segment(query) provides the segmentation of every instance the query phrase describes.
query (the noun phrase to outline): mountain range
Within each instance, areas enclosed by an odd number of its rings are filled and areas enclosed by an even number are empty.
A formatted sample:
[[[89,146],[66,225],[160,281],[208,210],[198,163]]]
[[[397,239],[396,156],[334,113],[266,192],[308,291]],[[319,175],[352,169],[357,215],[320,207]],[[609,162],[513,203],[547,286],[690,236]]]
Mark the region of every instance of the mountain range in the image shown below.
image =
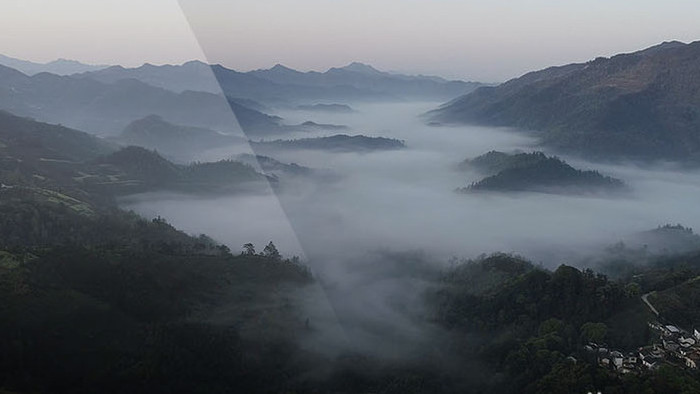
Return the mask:
[[[700,41],[687,44],[673,41],[665,43],[637,52],[596,59],[588,62],[555,67],[529,73],[494,87],[482,87],[431,112],[432,123],[467,123],[496,126],[504,126],[536,131],[544,144],[562,151],[600,159],[619,159],[700,161],[700,52]]]
[[[167,157],[185,162],[193,160],[197,154],[208,149],[224,146],[246,143],[245,139],[239,136],[225,135],[210,129],[187,126],[173,124],[156,115],[152,115],[136,120],[128,125],[124,130],[115,140],[126,145],[133,145],[156,150]]]
[[[35,190],[56,190],[72,198],[82,199],[86,194],[96,198],[150,191],[169,190],[194,193],[232,193],[252,188],[265,189],[268,178],[257,172],[250,166],[239,161],[225,160],[216,162],[181,165],[169,161],[154,151],[142,147],[130,146],[124,148],[89,134],[61,126],[48,124],[17,116],[0,110],[0,179],[11,188],[17,187]],[[173,126],[152,117],[140,121],[153,127],[170,127],[167,133],[174,133]],[[183,134],[194,131],[187,129],[174,129]],[[145,126],[131,125],[135,128]]]
[[[44,72],[60,75],[68,75],[78,73],[95,71],[109,67],[106,65],[92,65],[81,63],[75,60],[59,59],[45,63],[38,63],[11,57],[0,54],[0,64],[17,70],[29,75],[33,75]]]
[[[204,92],[186,91],[178,93],[133,79],[118,80],[112,83],[104,83],[92,79],[43,73],[30,76],[8,67],[0,66],[0,108],[18,115],[32,117],[42,121],[61,124],[98,135],[117,135],[132,121],[151,115],[157,115],[173,123],[213,129],[227,134],[240,133],[237,122],[245,132],[264,133],[277,130],[281,119],[244,106],[245,100],[225,99],[220,95]]]
[[[237,126],[250,136],[263,136],[299,130],[300,126],[286,126],[281,118],[266,114],[270,105],[280,104],[287,108],[303,105],[326,105],[319,108],[348,109],[347,105],[334,103],[359,100],[450,99],[471,90],[480,84],[446,80],[435,77],[407,76],[379,71],[369,66],[357,63],[341,68],[333,68],[324,73],[312,72],[302,73],[279,65],[267,70],[260,70],[242,73],[221,66],[192,61],[178,66],[168,65],[159,66],[148,64],[135,68],[116,66],[99,69],[86,66],[89,71],[68,75],[60,75],[46,72],[24,73],[11,67],[0,65],[0,109],[50,123],[57,123],[98,135],[113,136],[118,134],[133,121],[154,115],[174,124],[210,129],[226,134],[241,134]]]
[[[230,97],[239,97],[256,100],[268,104],[282,104],[291,102],[314,103],[318,101],[396,100],[425,99],[448,100],[469,92],[482,84],[476,82],[450,81],[437,77],[404,75],[380,71],[371,66],[359,63],[353,63],[344,67],[332,68],[324,72],[301,72],[278,64],[271,68],[245,72],[236,71],[220,65],[210,65],[196,60],[180,65],[170,65],[156,66],[148,64],[135,68],[127,68],[115,66],[100,70],[80,74],[75,77],[91,79],[107,83],[111,83],[126,79],[136,79],[152,85],[177,92],[192,90],[219,93],[223,90],[224,94]]]

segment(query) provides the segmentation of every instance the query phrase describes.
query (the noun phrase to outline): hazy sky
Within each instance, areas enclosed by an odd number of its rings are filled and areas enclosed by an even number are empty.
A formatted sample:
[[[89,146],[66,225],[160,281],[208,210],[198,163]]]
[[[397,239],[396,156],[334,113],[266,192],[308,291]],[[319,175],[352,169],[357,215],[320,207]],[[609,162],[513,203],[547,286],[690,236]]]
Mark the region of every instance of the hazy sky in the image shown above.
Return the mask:
[[[132,66],[144,63],[177,63],[203,56],[196,42],[201,44],[208,60],[241,70],[269,67],[277,63],[304,70],[322,70],[354,61],[370,63],[382,69],[418,73],[430,73],[473,80],[494,81],[507,79],[537,68],[636,50],[667,40],[693,41],[700,38],[700,8],[695,0],[565,0],[495,0],[485,1],[451,0],[181,0],[2,0],[0,53],[38,61],[46,61],[64,57],[92,63],[119,63]]]

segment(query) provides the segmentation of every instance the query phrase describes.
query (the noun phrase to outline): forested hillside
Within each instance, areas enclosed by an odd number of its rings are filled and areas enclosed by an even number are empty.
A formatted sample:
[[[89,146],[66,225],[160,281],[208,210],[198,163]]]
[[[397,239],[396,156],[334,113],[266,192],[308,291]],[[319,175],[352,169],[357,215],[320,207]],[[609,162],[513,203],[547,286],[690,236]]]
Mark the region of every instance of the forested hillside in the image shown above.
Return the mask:
[[[433,121],[449,123],[470,123],[512,127],[540,132],[544,144],[569,152],[602,159],[661,159],[699,162],[700,158],[700,94],[697,70],[700,65],[700,42],[689,43],[669,42],[637,52],[596,59],[586,63],[553,67],[526,74],[495,87],[482,87],[432,112]]]

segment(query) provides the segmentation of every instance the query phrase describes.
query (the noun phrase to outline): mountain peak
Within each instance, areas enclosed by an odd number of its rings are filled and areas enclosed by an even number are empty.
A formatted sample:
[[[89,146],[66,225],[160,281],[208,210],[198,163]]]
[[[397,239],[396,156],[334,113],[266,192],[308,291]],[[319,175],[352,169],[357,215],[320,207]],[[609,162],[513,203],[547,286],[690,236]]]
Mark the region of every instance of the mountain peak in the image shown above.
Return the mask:
[[[207,69],[211,67],[212,66],[208,64],[199,60],[191,60],[182,64],[183,68],[198,69],[203,68]]]
[[[659,48],[674,48],[681,47],[687,45],[686,43],[676,40],[673,40],[669,41],[665,41],[658,45],[656,46]]]
[[[109,67],[106,65],[97,65],[85,64],[78,61],[62,58],[45,63],[39,63],[5,56],[0,54],[0,63],[4,65],[15,69],[27,75],[35,75],[44,72],[60,75],[67,75],[103,69]]]
[[[52,61],[44,64],[80,64],[78,61],[64,58],[59,58],[57,59]]]
[[[680,114],[679,108],[699,108],[700,99],[697,95],[700,85],[697,71],[700,66],[700,43],[666,42],[643,50],[591,61],[585,64],[573,64],[536,71],[493,88],[482,88],[460,98],[437,110],[433,120],[460,123],[472,123],[502,126],[523,127],[539,131],[543,142],[562,151],[597,159],[667,160],[699,163],[700,141],[688,138],[700,129],[700,117]]]
[[[20,78],[24,77],[28,77],[26,76],[28,75],[14,68],[4,65],[5,64],[0,64],[0,75],[4,79],[10,80],[8,79],[11,77]]]
[[[295,73],[299,72],[295,70],[283,65],[278,63],[268,70],[268,71],[281,72],[291,72]]]
[[[138,122],[159,123],[168,123],[159,115],[155,114],[151,114],[144,117],[133,122],[131,123]]]
[[[688,44],[675,40],[671,41],[665,41],[659,44],[652,46],[641,51],[638,53],[649,54],[653,54],[659,51],[671,49],[675,49],[677,48],[686,46]]]
[[[353,62],[339,69],[355,72],[367,74],[379,74],[383,73],[370,65],[358,62]]]
[[[83,63],[79,61],[71,59],[61,58],[48,62],[43,65],[50,66],[64,66],[69,67],[90,68],[107,68],[109,65],[97,64],[93,64]]]

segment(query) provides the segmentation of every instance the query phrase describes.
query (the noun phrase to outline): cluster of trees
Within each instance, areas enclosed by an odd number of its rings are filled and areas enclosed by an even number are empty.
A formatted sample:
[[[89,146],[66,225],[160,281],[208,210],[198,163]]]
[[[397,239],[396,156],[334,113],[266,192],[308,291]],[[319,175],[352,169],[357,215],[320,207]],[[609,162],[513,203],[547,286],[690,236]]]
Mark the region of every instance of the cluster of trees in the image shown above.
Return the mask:
[[[466,163],[490,175],[459,190],[463,192],[474,191],[523,191],[556,192],[562,193],[569,192],[583,193],[588,192],[622,190],[625,185],[621,180],[605,176],[596,171],[586,171],[575,169],[557,157],[549,157],[541,152],[522,153],[511,155],[493,151]]]
[[[147,190],[178,190],[195,193],[224,192],[235,191],[241,184],[265,180],[264,176],[249,165],[241,162],[230,160],[203,163],[197,162],[185,166],[175,164],[159,155],[158,152],[135,146],[129,146],[106,156],[102,157],[95,161],[99,166],[89,166],[85,171],[94,175],[84,181],[85,187],[89,187],[92,191],[113,194],[132,194],[136,192]],[[118,178],[117,182],[111,181]]]
[[[661,292],[679,286],[700,273],[700,258],[696,257],[652,266],[616,281],[591,271],[562,266],[552,273],[516,256],[500,254],[458,264],[437,281],[434,270],[415,270],[416,278],[430,283],[425,308],[443,336],[433,342],[441,361],[423,359],[398,361],[357,354],[330,357],[300,349],[297,340],[311,332],[294,298],[283,289],[299,290],[314,280],[298,258],[284,259],[272,240],[259,252],[248,242],[238,256],[205,235],[192,237],[174,228],[161,216],[150,221],[115,207],[110,190],[97,191],[73,181],[74,168],[87,168],[78,163],[72,170],[57,163],[45,168],[40,182],[0,191],[0,392],[27,393],[99,392],[166,393],[258,392],[337,393],[362,392],[404,393],[419,392],[582,392],[600,389],[605,392],[697,392],[697,378],[675,369],[662,369],[658,374],[620,378],[585,362],[578,349],[588,341],[604,342],[621,349],[646,344],[648,337],[639,294],[653,290],[671,300],[674,294]],[[192,166],[186,171],[143,149],[133,147],[92,163],[132,176],[180,182],[185,173],[225,173],[230,170],[249,171],[233,162]],[[474,365],[481,367],[479,376],[463,374]],[[685,286],[682,294],[696,294],[693,286]],[[18,179],[40,167],[29,167]],[[281,335],[274,326],[285,327]]]
[[[362,135],[351,136],[343,134],[333,135],[333,136],[310,138],[306,138],[291,140],[280,140],[253,142],[251,143],[254,147],[262,149],[268,148],[283,149],[305,149],[318,150],[341,151],[359,151],[392,150],[405,148],[405,143],[400,140],[382,137],[370,137]]]
[[[257,255],[266,257],[275,260],[281,260],[281,255],[272,241],[271,241],[264,247],[263,251],[258,254]],[[250,243],[243,244],[243,250],[242,255],[251,256],[256,256],[256,251],[254,244]]]
[[[396,393],[419,392],[453,393],[474,391],[512,393],[604,391],[613,393],[644,392],[692,392],[698,388],[698,377],[673,367],[640,376],[621,377],[594,366],[580,350],[589,340],[628,350],[647,343],[646,316],[636,317],[640,293],[692,275],[700,265],[699,259],[652,267],[645,278],[613,280],[592,271],[562,266],[551,272],[516,256],[498,254],[456,264],[429,288],[426,307],[444,334],[434,342],[442,360],[387,361],[367,355],[347,355],[331,358],[298,349],[296,332],[310,332],[293,304],[282,310],[257,310],[261,305],[276,304],[265,297],[276,297],[281,287],[300,288],[313,279],[297,259],[284,260],[272,241],[259,253],[252,243],[245,244],[240,255],[231,255],[207,236],[191,237],[173,228],[164,218],[146,220],[120,210],[83,215],[56,205],[17,201],[0,203],[0,251],[0,335],[0,389],[16,392],[230,392],[375,392]],[[206,316],[221,307],[241,311],[242,326],[252,316],[265,315],[287,327],[289,336],[276,337],[271,327],[261,326],[258,339],[241,335],[235,324],[208,324]],[[477,364],[480,374],[463,374]],[[319,376],[310,371],[327,371]]]
[[[700,79],[695,71],[700,63],[700,45],[696,42],[690,44],[666,43],[644,50],[589,62],[548,68],[534,72],[495,87],[483,87],[440,108],[433,113],[435,121],[474,123],[512,127],[522,130],[539,130],[545,144],[557,149],[590,157],[617,160],[621,158],[651,160],[665,159],[697,164],[700,141],[696,136],[700,123],[700,118],[697,114],[698,99],[695,93],[700,85]],[[630,81],[623,85],[614,82],[620,80]],[[640,70],[644,70],[645,76],[640,78]]]
[[[696,392],[700,387],[698,374],[668,366],[659,371],[621,377],[597,366],[594,359],[582,349],[590,341],[630,352],[649,343],[652,337],[646,322],[654,318],[640,300],[641,293],[672,284],[667,278],[664,285],[653,278],[660,276],[678,278],[679,274],[667,260],[661,269],[657,266],[638,267],[640,271],[614,281],[589,269],[581,270],[563,265],[552,272],[538,267],[517,256],[497,254],[472,261],[465,261],[448,271],[443,279],[444,285],[433,297],[437,322],[453,332],[482,338],[476,344],[465,341],[457,348],[462,358],[475,357],[487,363],[492,374],[486,379],[488,390],[517,393],[600,391],[610,393],[655,392]],[[688,255],[684,259],[675,258],[676,264],[685,261],[684,277],[688,280],[700,271],[700,259]],[[689,261],[693,262],[694,269],[688,270]]]
[[[264,256],[231,255],[226,248],[204,235],[194,237],[177,230],[160,217],[149,220],[118,210],[99,210],[90,215],[84,215],[59,204],[28,200],[0,200],[0,391],[18,393],[107,392],[119,393],[226,392],[237,390],[253,393],[285,390],[288,376],[298,375],[302,364],[295,357],[301,353],[290,338],[282,337],[268,341],[240,336],[235,324],[210,323],[207,316],[224,307],[238,308],[242,315],[266,313],[265,305],[278,303],[280,283],[298,289],[313,280],[305,266],[282,261],[273,243]],[[303,318],[291,310],[274,317],[292,326],[304,327]]]
[[[161,251],[173,254],[186,255],[229,255],[229,249],[206,236],[192,237],[176,229],[160,217],[149,221],[131,212],[127,212],[114,208],[85,212],[76,210],[64,204],[35,198],[30,194],[21,198],[0,201],[0,248],[7,249],[76,245],[145,251]]]

